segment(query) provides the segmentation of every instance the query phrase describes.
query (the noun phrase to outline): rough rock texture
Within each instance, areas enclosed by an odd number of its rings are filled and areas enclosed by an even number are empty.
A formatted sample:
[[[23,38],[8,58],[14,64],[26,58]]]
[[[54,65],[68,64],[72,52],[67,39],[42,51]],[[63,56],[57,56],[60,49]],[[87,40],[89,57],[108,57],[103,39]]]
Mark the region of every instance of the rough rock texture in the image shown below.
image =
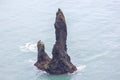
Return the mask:
[[[66,43],[67,37],[67,28],[64,15],[63,14],[61,10],[59,8],[58,11],[56,14],[55,27],[56,41],[53,48],[52,53],[53,56],[51,60],[48,55],[45,53],[44,48],[44,44],[40,41],[39,41],[37,46],[38,48],[38,59],[36,63],[35,62],[35,66],[36,66],[40,69],[46,71],[47,73],[54,74],[59,74],[72,73],[78,69],[71,63],[71,61],[70,57],[67,53],[67,47]]]
[[[37,45],[38,51],[37,61],[34,65],[40,69],[44,71],[45,69],[46,71],[46,69],[48,65],[48,64],[51,60],[45,51],[45,48],[43,42],[40,41],[42,40],[38,41]]]
[[[56,42],[53,48],[53,49],[52,53],[53,57],[49,64],[48,63],[48,67],[46,71],[51,74],[58,74],[71,73],[77,70],[77,69],[71,62],[69,55],[67,53],[67,48],[66,44],[67,36],[67,29],[66,25],[65,18],[61,10],[59,8],[58,11],[56,14],[55,29],[56,38]]]

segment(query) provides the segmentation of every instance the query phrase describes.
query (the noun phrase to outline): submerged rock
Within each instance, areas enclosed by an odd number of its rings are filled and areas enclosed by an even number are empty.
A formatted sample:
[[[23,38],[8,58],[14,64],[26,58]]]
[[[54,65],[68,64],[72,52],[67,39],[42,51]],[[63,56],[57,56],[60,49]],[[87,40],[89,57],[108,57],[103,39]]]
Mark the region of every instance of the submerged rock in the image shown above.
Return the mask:
[[[40,40],[40,42],[39,40],[37,44],[38,52],[37,61],[34,65],[40,69],[44,71],[47,69],[48,64],[51,60],[45,51],[44,43]]]
[[[55,27],[56,41],[53,48],[52,53],[53,56],[51,60],[45,52],[44,49],[44,44],[42,44],[40,40],[38,43],[38,60],[35,64],[38,68],[47,72],[47,73],[54,74],[59,74],[72,73],[78,69],[71,63],[71,61],[70,57],[67,53],[67,47],[66,43],[67,37],[67,28],[65,20],[65,18],[62,11],[60,10],[62,9],[58,9],[58,12],[56,14]]]

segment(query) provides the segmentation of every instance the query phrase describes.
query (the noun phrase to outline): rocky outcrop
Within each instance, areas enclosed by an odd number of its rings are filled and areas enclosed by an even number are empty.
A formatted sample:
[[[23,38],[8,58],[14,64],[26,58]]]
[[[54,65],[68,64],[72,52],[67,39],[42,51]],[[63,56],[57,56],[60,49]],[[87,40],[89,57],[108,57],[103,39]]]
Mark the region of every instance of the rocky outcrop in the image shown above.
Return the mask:
[[[75,71],[76,70],[77,70],[75,66],[71,63],[70,57],[67,53],[67,48],[66,44],[67,36],[67,28],[64,15],[63,14],[61,10],[59,8],[58,11],[56,14],[55,27],[56,41],[55,45],[54,45],[52,53],[53,57],[49,64],[47,69],[46,71],[51,74],[62,74],[70,72],[71,73]]]
[[[65,20],[65,18],[62,11],[59,8],[58,11],[56,14],[55,27],[56,41],[53,47],[52,54],[53,56],[51,60],[45,52],[44,49],[44,45],[40,43],[42,42],[38,42],[38,60],[35,65],[39,68],[39,69],[44,70],[48,73],[53,74],[59,74],[72,73],[78,69],[71,63],[71,61],[70,57],[67,53],[67,47],[66,43],[67,37],[67,28]]]
[[[38,52],[37,61],[34,65],[40,69],[41,70],[45,71],[47,68],[47,67],[51,60],[45,51],[45,48],[43,43],[40,39],[40,42],[39,40],[37,44]]]

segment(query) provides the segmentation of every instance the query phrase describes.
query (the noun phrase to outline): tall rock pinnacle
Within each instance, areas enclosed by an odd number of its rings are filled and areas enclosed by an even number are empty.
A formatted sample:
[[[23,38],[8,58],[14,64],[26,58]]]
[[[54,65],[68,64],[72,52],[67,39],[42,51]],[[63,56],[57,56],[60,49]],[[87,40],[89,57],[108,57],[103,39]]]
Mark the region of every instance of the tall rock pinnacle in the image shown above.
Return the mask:
[[[47,54],[43,51],[38,51],[38,55],[40,52],[41,56],[37,58],[39,59],[38,60],[36,64],[39,63],[39,65],[36,65],[39,69],[44,70],[49,73],[52,74],[59,74],[72,73],[78,69],[71,63],[71,61],[70,57],[67,53],[67,47],[66,43],[67,37],[67,28],[64,15],[62,11],[60,10],[62,9],[58,9],[58,12],[56,14],[56,18],[54,26],[55,26],[56,41],[53,47],[52,54],[53,55],[52,59],[49,58]],[[41,66],[40,63],[44,63],[45,64]],[[44,58],[41,60],[41,59],[43,56]],[[38,44],[39,46],[39,41]],[[41,46],[40,48],[42,48]],[[39,60],[40,58],[40,62]],[[45,63],[44,61],[45,59]],[[39,50],[39,47],[38,48]],[[45,65],[47,66],[44,66]]]
[[[53,57],[48,66],[47,71],[48,73],[55,74],[62,74],[70,72],[71,73],[75,71],[76,69],[76,68],[71,62],[69,55],[67,53],[67,48],[66,44],[67,36],[67,28],[65,20],[65,18],[62,11],[59,9],[58,8],[58,13],[57,11],[56,16],[55,25],[54,25],[55,27],[56,41],[54,46],[53,49],[52,53]]]

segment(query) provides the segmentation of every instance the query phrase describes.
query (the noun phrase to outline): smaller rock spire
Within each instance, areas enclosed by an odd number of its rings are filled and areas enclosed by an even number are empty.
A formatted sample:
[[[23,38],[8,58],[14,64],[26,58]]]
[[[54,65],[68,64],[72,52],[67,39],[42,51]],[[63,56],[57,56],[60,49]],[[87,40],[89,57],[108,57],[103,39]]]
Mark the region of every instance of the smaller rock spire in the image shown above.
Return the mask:
[[[46,70],[48,64],[51,60],[45,51],[44,43],[40,40],[40,42],[39,40],[37,44],[38,52],[37,61],[34,65],[40,69],[42,70]]]

